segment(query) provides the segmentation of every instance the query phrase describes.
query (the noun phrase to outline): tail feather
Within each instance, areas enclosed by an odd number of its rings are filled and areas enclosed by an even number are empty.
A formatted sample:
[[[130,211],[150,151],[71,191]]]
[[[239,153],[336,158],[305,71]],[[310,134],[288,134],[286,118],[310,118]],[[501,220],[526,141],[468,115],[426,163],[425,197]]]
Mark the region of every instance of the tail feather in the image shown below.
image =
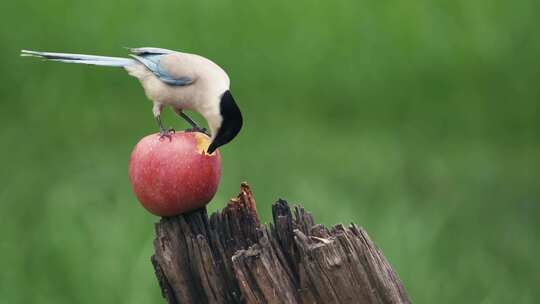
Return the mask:
[[[21,50],[21,56],[25,56],[42,58],[47,60],[63,62],[104,66],[119,67],[124,67],[133,64],[135,61],[129,58],[114,57],[102,56],[79,54],[62,53],[44,52],[33,51],[25,50]]]

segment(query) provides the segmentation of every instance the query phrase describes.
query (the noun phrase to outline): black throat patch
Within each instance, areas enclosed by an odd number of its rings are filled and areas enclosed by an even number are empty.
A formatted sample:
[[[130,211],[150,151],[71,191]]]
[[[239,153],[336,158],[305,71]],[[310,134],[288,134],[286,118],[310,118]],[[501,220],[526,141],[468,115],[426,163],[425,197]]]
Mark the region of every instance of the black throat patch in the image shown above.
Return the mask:
[[[221,97],[220,106],[220,112],[223,120],[217,132],[216,136],[211,144],[208,149],[208,153],[212,153],[219,147],[229,142],[237,136],[240,131],[242,127],[243,121],[242,115],[232,95],[228,89]]]

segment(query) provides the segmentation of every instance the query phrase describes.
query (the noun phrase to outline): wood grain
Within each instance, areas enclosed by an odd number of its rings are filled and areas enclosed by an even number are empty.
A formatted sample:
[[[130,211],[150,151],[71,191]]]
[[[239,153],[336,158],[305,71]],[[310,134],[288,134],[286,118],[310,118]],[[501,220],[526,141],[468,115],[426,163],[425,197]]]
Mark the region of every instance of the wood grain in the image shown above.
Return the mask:
[[[238,196],[232,199],[224,209],[208,217],[205,208],[175,217],[163,218],[156,224],[155,253],[151,259],[164,299],[169,303],[410,303],[403,285],[380,250],[374,245],[365,231],[353,224],[348,227],[336,225],[329,229],[315,223],[313,217],[300,206],[290,207],[286,201],[280,199],[272,206],[273,222],[266,226],[260,224],[253,195],[248,185],[243,182]]]

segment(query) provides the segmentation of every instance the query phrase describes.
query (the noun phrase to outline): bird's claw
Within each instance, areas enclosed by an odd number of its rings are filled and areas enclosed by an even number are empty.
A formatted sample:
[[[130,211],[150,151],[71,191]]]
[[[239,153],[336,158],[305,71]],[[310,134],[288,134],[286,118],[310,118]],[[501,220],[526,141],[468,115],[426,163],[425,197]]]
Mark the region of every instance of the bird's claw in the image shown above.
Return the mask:
[[[210,137],[210,135],[207,129],[205,128],[195,127],[190,128],[185,130],[187,132],[199,132],[204,134]]]
[[[162,140],[165,138],[168,138],[170,142],[171,140],[172,142],[172,134],[176,133],[174,128],[164,129],[165,128],[161,129],[160,130],[159,135],[159,139]]]

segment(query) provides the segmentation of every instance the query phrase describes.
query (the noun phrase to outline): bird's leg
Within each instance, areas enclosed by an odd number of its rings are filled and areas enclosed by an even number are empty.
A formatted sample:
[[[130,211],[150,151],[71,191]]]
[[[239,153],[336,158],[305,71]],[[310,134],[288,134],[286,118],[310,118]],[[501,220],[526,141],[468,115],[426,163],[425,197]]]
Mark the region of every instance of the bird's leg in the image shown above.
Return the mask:
[[[160,135],[160,139],[165,138],[169,138],[167,139],[172,140],[172,138],[171,134],[175,133],[175,132],[174,128],[170,128],[168,129],[164,128],[164,127],[161,121],[160,115],[156,115],[158,116],[155,116],[156,121],[158,124],[160,130],[159,135]]]
[[[162,104],[156,103],[154,103],[153,111],[155,119],[159,127],[160,133],[159,131],[160,137],[160,139],[167,138],[172,141],[172,137],[171,134],[175,132],[176,131],[172,128],[167,129],[163,126],[160,115],[162,107],[163,107]]]
[[[194,132],[200,132],[210,136],[207,129],[199,127],[190,117],[181,111],[180,110],[179,116],[183,118],[185,120],[190,124],[192,128],[185,131]]]
[[[192,132],[200,132],[210,136],[206,128],[202,128],[198,126],[194,120],[192,119],[180,109],[174,109],[175,113],[181,117],[187,122],[191,125],[192,128],[185,131]]]

